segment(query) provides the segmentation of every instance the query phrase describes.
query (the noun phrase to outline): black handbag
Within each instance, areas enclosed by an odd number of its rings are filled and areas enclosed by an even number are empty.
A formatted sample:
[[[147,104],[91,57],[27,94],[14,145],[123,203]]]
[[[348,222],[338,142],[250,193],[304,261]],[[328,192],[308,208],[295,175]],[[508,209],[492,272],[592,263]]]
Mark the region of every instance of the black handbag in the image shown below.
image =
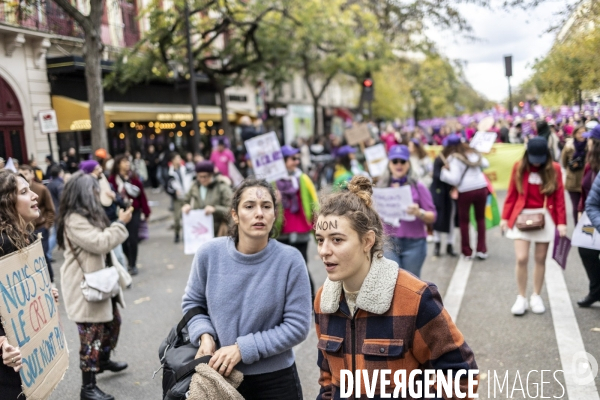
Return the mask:
[[[575,157],[568,162],[568,167],[570,171],[575,172],[582,170],[585,166],[585,156],[577,156],[579,157]]]
[[[196,366],[202,363],[208,363],[212,356],[205,356],[195,359],[198,349],[190,340],[187,327],[188,322],[196,315],[208,315],[205,308],[199,306],[191,309],[187,312],[177,326],[173,327],[167,337],[161,344],[159,348],[159,357],[163,371],[162,383],[164,400],[181,400],[185,399]]]

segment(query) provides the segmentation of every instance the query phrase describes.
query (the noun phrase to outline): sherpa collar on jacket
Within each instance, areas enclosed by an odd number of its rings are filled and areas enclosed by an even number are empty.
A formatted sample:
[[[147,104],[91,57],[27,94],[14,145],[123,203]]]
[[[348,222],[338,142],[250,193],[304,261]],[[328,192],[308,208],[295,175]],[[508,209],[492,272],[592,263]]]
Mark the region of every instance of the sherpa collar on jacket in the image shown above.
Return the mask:
[[[370,270],[363,283],[356,301],[356,307],[368,312],[381,315],[388,311],[391,305],[398,276],[398,264],[383,257],[381,258],[375,258],[372,262]],[[329,314],[334,313],[339,309],[343,285],[341,281],[336,282],[331,281],[327,278],[323,287],[320,306],[321,312]]]

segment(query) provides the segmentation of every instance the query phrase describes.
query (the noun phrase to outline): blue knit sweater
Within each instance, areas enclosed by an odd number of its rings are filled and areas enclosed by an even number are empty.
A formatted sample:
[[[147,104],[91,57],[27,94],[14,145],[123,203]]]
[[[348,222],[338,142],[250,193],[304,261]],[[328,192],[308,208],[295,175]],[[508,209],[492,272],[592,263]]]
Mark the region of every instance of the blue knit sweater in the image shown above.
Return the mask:
[[[238,252],[233,241],[229,237],[214,239],[202,246],[195,255],[182,303],[183,313],[198,305],[207,307],[209,316],[200,315],[193,318],[188,325],[190,340],[199,345],[199,337],[205,333],[212,335],[219,347],[232,345],[237,341],[243,359],[235,368],[247,375],[263,374],[290,367],[294,361],[293,347],[303,341],[307,336],[310,328],[312,307],[309,281],[304,260],[299,250],[270,239],[266,248],[255,254],[249,255]]]

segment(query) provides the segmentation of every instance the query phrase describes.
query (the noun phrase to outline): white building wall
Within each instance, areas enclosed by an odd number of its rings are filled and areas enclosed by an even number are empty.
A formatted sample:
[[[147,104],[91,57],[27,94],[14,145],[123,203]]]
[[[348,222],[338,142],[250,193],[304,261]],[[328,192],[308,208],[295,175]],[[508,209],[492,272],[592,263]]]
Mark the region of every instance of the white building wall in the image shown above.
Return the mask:
[[[0,75],[12,88],[19,101],[24,123],[25,140],[27,149],[28,157],[33,156],[41,168],[45,169],[44,157],[50,153],[47,136],[41,134],[36,114],[40,111],[51,109],[51,99],[44,55],[39,52],[44,50],[41,41],[46,37],[25,35],[25,42],[21,47],[17,46],[11,54],[7,56],[6,36],[15,34],[13,32],[0,30],[0,43],[4,44],[0,51]],[[57,151],[56,135],[52,133],[51,137],[55,160],[58,158]]]

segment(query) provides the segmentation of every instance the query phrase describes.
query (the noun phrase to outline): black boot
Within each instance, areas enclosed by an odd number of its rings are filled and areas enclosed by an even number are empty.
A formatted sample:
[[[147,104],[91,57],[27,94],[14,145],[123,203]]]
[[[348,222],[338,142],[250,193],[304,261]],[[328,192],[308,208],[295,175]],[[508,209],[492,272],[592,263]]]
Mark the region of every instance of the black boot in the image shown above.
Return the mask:
[[[440,257],[440,250],[441,246],[440,242],[436,242],[435,244],[434,242],[434,256],[436,257]]]
[[[110,360],[110,354],[107,355],[103,354],[100,358],[99,369],[98,373],[101,373],[105,371],[119,372],[127,368],[128,364],[124,362],[115,362]]]
[[[133,266],[128,268],[128,271],[131,276],[133,276],[137,275],[139,271],[138,270],[137,266]]]
[[[82,385],[80,395],[80,400],[114,400],[113,396],[105,393],[96,386],[95,372],[89,371],[87,372],[82,372]]]
[[[180,236],[179,232],[176,232],[175,235],[174,239],[174,243],[179,243],[180,241]]]
[[[449,244],[447,246],[446,254],[452,257],[457,257],[458,255],[453,250],[453,245]]]

